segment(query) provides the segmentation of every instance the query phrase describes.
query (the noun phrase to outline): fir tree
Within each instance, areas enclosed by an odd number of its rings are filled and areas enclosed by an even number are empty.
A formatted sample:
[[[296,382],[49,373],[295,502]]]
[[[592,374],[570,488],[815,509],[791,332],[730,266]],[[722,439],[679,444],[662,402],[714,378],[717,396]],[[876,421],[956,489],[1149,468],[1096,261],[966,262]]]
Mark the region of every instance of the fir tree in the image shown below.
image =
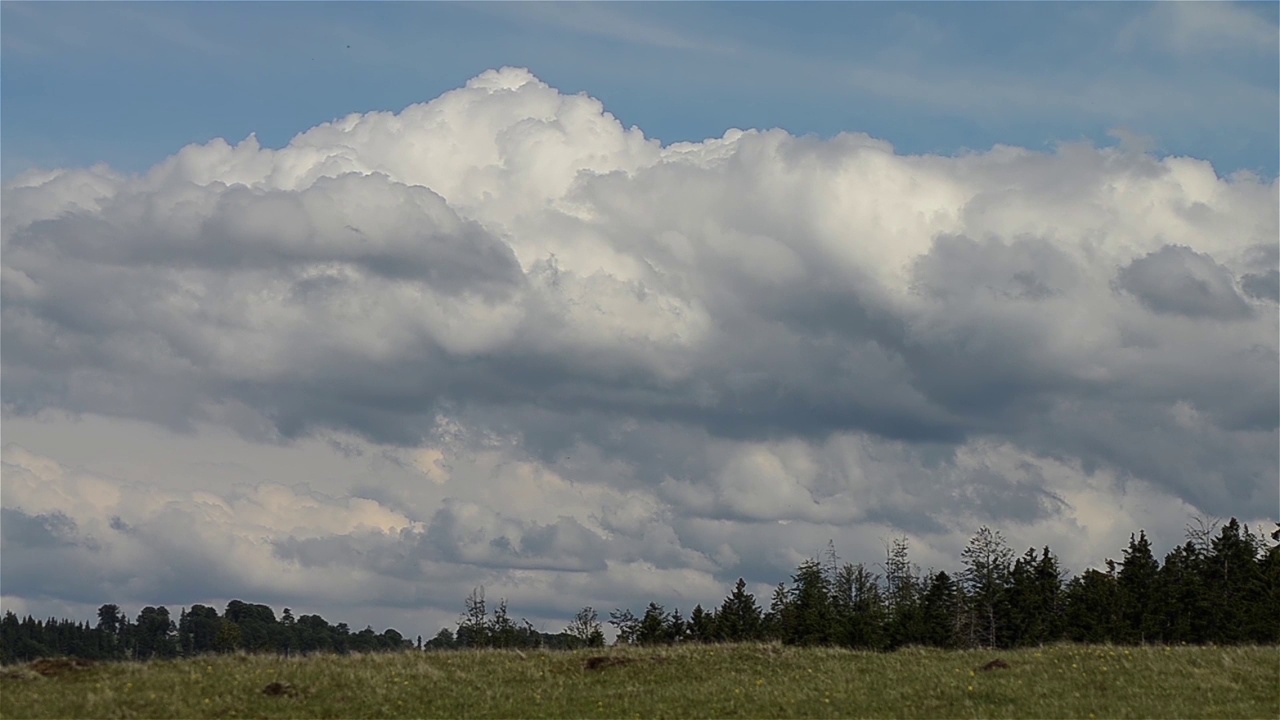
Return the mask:
[[[790,635],[792,622],[792,600],[791,595],[784,584],[779,583],[775,588],[771,598],[770,607],[763,619],[763,628],[765,639],[781,641]]]
[[[638,644],[645,645],[654,645],[666,643],[668,638],[669,618],[663,606],[652,601],[648,606],[644,615],[639,623],[635,639]]]
[[[1153,556],[1145,531],[1141,531],[1137,537],[1131,534],[1118,575],[1120,593],[1122,624],[1121,635],[1117,640],[1128,643],[1139,643],[1160,642],[1162,638],[1161,608],[1164,604],[1160,596],[1159,565]]]
[[[745,578],[739,578],[732,593],[725,598],[717,615],[717,627],[719,639],[729,642],[743,642],[761,639],[762,619],[761,611],[753,594],[747,592]]]
[[[924,632],[923,642],[934,647],[951,648],[957,646],[957,636],[956,632],[957,616],[960,609],[957,585],[944,570],[928,577],[922,604]]]
[[[830,585],[821,565],[815,559],[802,562],[792,577],[793,583],[791,591],[791,622],[788,634],[782,640],[788,644],[809,645],[833,644],[835,632],[835,620],[831,600]]]
[[[715,632],[716,616],[711,613],[707,613],[699,603],[691,613],[688,626],[688,635],[690,640],[694,642],[707,643],[713,642],[716,638]]]

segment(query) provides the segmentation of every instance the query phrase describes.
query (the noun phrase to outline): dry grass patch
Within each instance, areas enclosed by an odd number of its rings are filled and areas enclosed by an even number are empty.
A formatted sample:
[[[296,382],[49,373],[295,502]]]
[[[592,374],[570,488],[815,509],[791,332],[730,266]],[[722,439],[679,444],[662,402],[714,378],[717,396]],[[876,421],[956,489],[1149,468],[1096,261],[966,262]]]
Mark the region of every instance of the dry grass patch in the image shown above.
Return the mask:
[[[105,664],[70,669],[44,677],[28,666],[0,671],[0,717],[103,718],[138,717],[227,718],[659,718],[766,717],[1025,718],[1280,717],[1280,696],[1276,688],[1279,648],[1128,648],[1068,645],[1000,653],[908,649],[883,655],[835,649],[748,645],[627,648],[577,652],[497,651],[299,658],[216,656],[169,662]]]

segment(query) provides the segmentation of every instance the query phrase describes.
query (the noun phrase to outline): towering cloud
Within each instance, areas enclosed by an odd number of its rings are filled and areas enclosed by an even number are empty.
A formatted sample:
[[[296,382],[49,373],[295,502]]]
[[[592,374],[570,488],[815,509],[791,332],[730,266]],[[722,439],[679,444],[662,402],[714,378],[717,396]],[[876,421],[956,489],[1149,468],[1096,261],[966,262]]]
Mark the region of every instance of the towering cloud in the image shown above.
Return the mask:
[[[887,143],[856,133],[825,139],[754,130],[665,147],[622,125],[591,97],[562,95],[522,69],[504,68],[403,112],[354,115],[306,131],[281,150],[220,141],[186,148],[138,178],[95,167],[25,175],[3,188],[2,392],[8,418],[62,411],[136,420],[182,431],[227,426],[250,442],[303,444],[307,438],[339,438],[349,452],[394,459],[396,472],[334,494],[230,478],[137,505],[121,500],[131,481],[81,477],[12,445],[5,450],[5,593],[95,598],[124,587],[112,571],[142,560],[201,592],[198,576],[282,596],[325,584],[333,602],[446,605],[420,583],[447,585],[452,605],[468,582],[499,584],[553,618],[567,612],[557,586],[602,604],[695,591],[714,599],[726,577],[773,581],[832,535],[875,555],[888,532],[912,533],[924,564],[954,564],[934,551],[987,522],[1031,543],[1056,542],[1066,557],[1094,560],[1139,521],[1175,534],[1189,512],[1247,516],[1277,506],[1277,186],[1247,175],[1221,178],[1203,161],[1068,144],[1048,154],[1009,147],[955,157],[898,155]],[[94,571],[57,582],[38,568],[53,552]],[[197,547],[165,542],[195,527],[204,541]],[[363,581],[328,584],[356,567]]]

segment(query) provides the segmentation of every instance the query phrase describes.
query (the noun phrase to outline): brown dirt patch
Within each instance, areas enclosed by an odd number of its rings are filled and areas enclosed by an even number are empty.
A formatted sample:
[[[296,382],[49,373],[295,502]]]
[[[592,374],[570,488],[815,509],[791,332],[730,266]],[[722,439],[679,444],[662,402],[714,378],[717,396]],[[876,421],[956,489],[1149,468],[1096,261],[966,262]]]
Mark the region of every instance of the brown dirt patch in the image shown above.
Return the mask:
[[[42,680],[43,677],[24,666],[8,666],[4,667],[0,667],[0,680],[14,680],[23,681]]]
[[[264,695],[273,696],[283,696],[292,697],[297,695],[297,691],[290,683],[277,682],[268,683],[262,691]]]
[[[91,667],[95,664],[93,661],[79,658],[42,658],[34,661],[28,666],[30,670],[46,678],[57,677]]]
[[[1005,661],[1001,659],[995,659],[982,666],[979,670],[984,671],[991,671],[999,669],[1009,669],[1010,665]]]
[[[622,666],[630,664],[635,661],[631,658],[602,656],[594,656],[587,659],[584,664],[584,669],[589,671],[602,670],[609,667],[616,666]]]

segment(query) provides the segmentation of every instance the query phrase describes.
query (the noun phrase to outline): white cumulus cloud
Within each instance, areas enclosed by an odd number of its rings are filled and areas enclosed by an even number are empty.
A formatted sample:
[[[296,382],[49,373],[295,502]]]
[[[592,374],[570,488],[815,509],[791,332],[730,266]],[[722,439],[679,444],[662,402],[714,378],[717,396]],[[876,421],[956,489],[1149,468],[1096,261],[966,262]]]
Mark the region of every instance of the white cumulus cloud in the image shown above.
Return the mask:
[[[1277,186],[1246,174],[1220,178],[1205,161],[1067,144],[1045,153],[1006,146],[955,157],[899,155],[889,143],[854,133],[827,139],[736,128],[704,142],[664,146],[621,124],[593,97],[561,94],[523,69],[502,68],[403,112],[355,114],[298,134],[285,148],[262,148],[255,138],[187,147],[143,175],[126,177],[104,167],[26,174],[3,187],[2,386],[6,420],[25,440],[5,447],[5,600],[192,602],[237,592],[273,599],[310,595],[332,607],[421,607],[435,623],[476,583],[545,619],[571,615],[574,603],[711,602],[740,574],[762,590],[833,537],[850,557],[875,561],[888,534],[909,533],[925,565],[954,566],[947,554],[982,522],[1025,544],[1051,544],[1072,563],[1096,562],[1141,523],[1173,544],[1188,512],[1246,516],[1277,505],[1277,202]],[[37,454],[24,445],[66,427],[60,413],[128,422],[140,452],[172,431],[204,438],[212,427],[307,454],[328,453],[364,473],[323,489],[277,465],[263,483],[206,474],[159,489],[88,466],[71,473],[54,448]]]

